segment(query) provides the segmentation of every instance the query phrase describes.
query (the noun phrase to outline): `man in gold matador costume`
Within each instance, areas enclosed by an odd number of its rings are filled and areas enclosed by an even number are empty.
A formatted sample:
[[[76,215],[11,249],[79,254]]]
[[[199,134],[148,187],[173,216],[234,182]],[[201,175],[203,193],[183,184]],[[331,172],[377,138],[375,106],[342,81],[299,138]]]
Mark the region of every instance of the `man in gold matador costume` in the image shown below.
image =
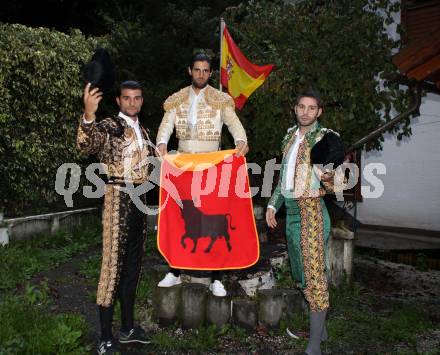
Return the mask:
[[[219,150],[223,123],[227,126],[234,139],[238,156],[247,154],[248,150],[246,133],[240,121],[235,112],[234,100],[228,95],[207,84],[212,73],[211,60],[206,54],[197,54],[193,59],[188,69],[189,74],[192,80],[192,85],[184,88],[167,98],[164,104],[165,113],[159,128],[156,141],[157,147],[161,155],[165,155],[167,151],[167,145],[174,128],[178,139],[178,151],[182,153],[200,153],[211,152]],[[226,296],[226,291],[222,283],[222,273],[215,270],[212,274],[212,282],[208,289],[216,296]],[[171,269],[158,285],[160,287],[170,287],[181,283],[180,270],[176,269]]]
[[[135,204],[126,188],[135,187],[145,182],[149,177],[148,161],[147,157],[153,154],[147,131],[140,125],[138,117],[143,101],[141,85],[135,81],[124,81],[121,85],[116,101],[120,109],[118,116],[106,118],[96,124],[95,115],[103,93],[89,84],[84,89],[84,114],[80,120],[77,138],[77,146],[84,153],[97,155],[100,161],[107,168],[107,182],[105,190],[103,217],[103,249],[101,270],[97,293],[97,302],[100,316],[101,334],[98,354],[117,354],[117,349],[112,332],[113,309],[115,298],[119,299],[121,310],[121,329],[119,335],[119,343],[150,343],[141,327],[134,325],[134,307],[136,292],[141,270],[141,260],[145,249],[146,227],[146,215]],[[144,193],[140,198],[146,204]]]
[[[288,252],[292,271],[293,278],[300,284],[305,297],[310,307],[310,337],[305,353],[311,355],[321,355],[320,343],[327,338],[325,319],[329,304],[328,286],[325,267],[325,256],[327,244],[330,233],[330,218],[325,204],[322,197],[326,194],[326,190],[333,191],[335,187],[333,182],[334,172],[333,168],[343,162],[344,154],[342,143],[337,133],[323,127],[319,124],[318,119],[322,113],[322,105],[320,95],[314,91],[308,91],[298,96],[295,107],[295,112],[297,119],[297,124],[288,130],[282,144],[283,159],[279,182],[269,202],[266,214],[266,220],[268,225],[273,228],[277,225],[275,214],[284,203],[286,207],[287,215],[286,228]],[[332,164],[328,171],[316,167],[313,160],[316,155],[321,160],[320,154],[325,154],[323,165]],[[297,338],[295,334],[287,329],[288,334],[292,337]]]

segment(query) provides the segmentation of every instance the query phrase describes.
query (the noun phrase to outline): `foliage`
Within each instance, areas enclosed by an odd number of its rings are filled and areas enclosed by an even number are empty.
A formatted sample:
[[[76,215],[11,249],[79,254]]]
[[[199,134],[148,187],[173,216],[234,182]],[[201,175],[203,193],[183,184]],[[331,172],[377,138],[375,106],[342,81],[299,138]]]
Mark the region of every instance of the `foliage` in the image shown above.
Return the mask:
[[[67,260],[77,253],[85,250],[92,245],[97,245],[101,242],[100,229],[97,219],[95,223],[91,223],[88,227],[71,233],[63,231],[51,236],[37,236],[30,240],[20,241],[6,246],[0,247],[0,258],[3,272],[0,273],[0,291],[9,290],[22,286],[25,281],[30,279],[35,273],[52,268]]]
[[[2,183],[0,189],[1,199],[0,204],[10,214],[18,212],[28,205],[55,201],[57,197],[54,187],[56,171],[61,164],[78,160],[79,156],[75,146],[77,124],[81,109],[82,87],[80,73],[83,63],[88,61],[93,50],[100,42],[94,38],[87,38],[77,30],[72,31],[69,35],[44,28],[30,28],[20,25],[0,24],[0,164],[2,168]]]
[[[83,260],[79,266],[79,273],[84,277],[87,279],[90,279],[93,284],[95,284],[99,277],[101,262],[101,252],[97,253],[87,257]]]
[[[17,354],[84,354],[91,350],[83,345],[84,341],[82,338],[87,332],[87,326],[84,317],[74,314],[63,314],[53,315],[47,312],[48,301],[44,291],[37,291],[34,286],[28,288],[25,295],[8,295],[4,298],[0,300],[0,318],[2,322],[0,329],[0,355]],[[35,300],[44,300],[44,303],[35,304]]]
[[[151,232],[153,233],[148,233],[147,236],[145,246],[145,254],[150,256],[153,255],[162,257],[159,252],[157,246],[157,233],[155,232]]]
[[[274,268],[274,275],[276,282],[276,287],[279,288],[296,288],[295,284],[296,284],[292,277],[290,265],[290,263],[283,263],[281,266]]]
[[[230,327],[219,328],[214,325],[210,325],[196,330],[189,330],[177,337],[175,334],[171,334],[167,332],[159,332],[152,337],[152,344],[158,349],[184,350],[203,351],[211,350],[215,349],[218,343],[218,338],[230,330]]]
[[[385,301],[356,284],[330,289],[330,302],[331,306],[327,324],[329,335],[328,347],[336,349],[343,344],[345,348],[369,349],[373,346],[382,352],[394,350],[397,343],[404,342],[415,352],[416,337],[433,327],[427,312],[421,305],[402,303],[390,300]],[[374,339],[374,344],[371,344],[371,339]]]
[[[398,4],[379,0],[358,0],[322,1],[307,0],[294,2],[280,1],[251,1],[227,10],[225,18],[231,33],[244,53],[255,63],[273,63],[277,66],[262,89],[257,90],[251,97],[242,114],[250,140],[252,160],[263,161],[279,154],[281,140],[287,128],[294,124],[293,106],[295,97],[299,92],[313,87],[323,94],[325,111],[322,117],[323,125],[339,132],[346,144],[352,144],[391,118],[391,107],[400,112],[407,107],[409,94],[399,90],[398,85],[383,79],[391,77],[396,71],[391,61],[392,50],[400,44],[388,37],[384,27],[392,22],[391,16],[398,8]],[[404,125],[395,129],[396,134],[410,135],[409,119]],[[366,148],[381,148],[381,137]]]
[[[219,45],[219,18],[221,13],[226,7],[240,2],[236,0],[206,2],[201,0],[191,1],[185,0],[158,2],[151,0],[145,1],[118,1],[117,12],[114,8],[102,10],[102,16],[107,21],[110,32],[110,40],[112,51],[112,56],[118,70],[117,74],[118,80],[137,79],[144,85],[144,104],[141,114],[141,120],[152,132],[151,137],[154,139],[163,114],[162,104],[167,97],[173,93],[190,84],[187,68],[193,55],[201,49],[214,57],[213,69],[218,71],[218,62],[215,57],[218,53]],[[212,85],[216,85],[215,79]]]
[[[3,271],[0,276],[0,318],[2,322],[0,329],[0,355],[13,354],[82,354],[89,353],[90,349],[84,338],[88,331],[86,322],[83,316],[76,314],[53,314],[48,311],[51,307],[50,291],[47,281],[43,280],[38,284],[32,284],[28,282],[35,273],[47,270],[56,266],[93,245],[97,245],[101,241],[100,222],[96,219],[90,222],[86,227],[70,233],[63,231],[51,236],[37,236],[30,240],[17,242],[0,248],[0,259],[2,263]]]

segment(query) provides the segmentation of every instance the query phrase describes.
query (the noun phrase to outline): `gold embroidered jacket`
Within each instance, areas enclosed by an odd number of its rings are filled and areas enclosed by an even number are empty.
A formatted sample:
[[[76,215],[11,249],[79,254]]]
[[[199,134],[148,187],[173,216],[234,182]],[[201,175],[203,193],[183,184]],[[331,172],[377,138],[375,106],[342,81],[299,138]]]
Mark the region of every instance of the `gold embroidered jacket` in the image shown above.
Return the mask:
[[[216,151],[219,147],[223,123],[226,124],[235,141],[241,140],[247,142],[246,133],[240,121],[235,112],[235,107],[233,99],[227,94],[220,91],[208,85],[204,91],[204,94],[198,102],[197,111],[197,122],[194,132],[190,129],[187,122],[188,118],[190,102],[190,86],[184,88],[170,96],[164,103],[164,107],[165,113],[159,128],[156,143],[165,142],[167,143],[175,127],[177,137],[179,141],[179,151],[192,153]]]
[[[283,183],[284,173],[286,169],[286,157],[290,148],[295,141],[296,137],[295,133],[297,129],[297,126],[290,128],[283,140],[282,147],[283,154],[279,180],[277,185],[268,204],[272,206],[277,210],[281,207],[285,197],[298,199],[303,198],[318,197],[322,197],[328,192],[342,191],[343,186],[337,186],[332,182],[320,182],[315,174],[314,174],[310,156],[311,150],[316,143],[320,141],[325,134],[331,130],[323,127],[316,121],[310,131],[306,135],[304,140],[299,146],[296,161],[294,177],[294,191],[287,191],[283,190]]]
[[[81,116],[77,136],[77,146],[80,151],[87,154],[97,154],[98,158],[106,170],[109,181],[117,183],[130,183],[139,184],[145,182],[149,176],[149,171],[148,156],[153,155],[149,144],[150,141],[147,130],[140,126],[141,133],[144,140],[142,150],[137,141],[135,132],[133,128],[128,126],[127,122],[122,118],[117,116],[113,118],[107,118],[97,123],[94,121],[86,124]]]

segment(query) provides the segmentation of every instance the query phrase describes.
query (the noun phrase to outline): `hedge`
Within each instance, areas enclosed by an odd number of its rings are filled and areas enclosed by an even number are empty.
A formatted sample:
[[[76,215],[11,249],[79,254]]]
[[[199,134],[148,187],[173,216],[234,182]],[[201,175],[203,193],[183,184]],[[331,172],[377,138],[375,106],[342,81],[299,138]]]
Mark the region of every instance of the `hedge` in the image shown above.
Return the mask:
[[[1,207],[7,215],[17,214],[25,208],[54,202],[58,196],[55,191],[55,175],[58,168],[64,162],[78,161],[80,157],[75,147],[75,141],[78,118],[82,105],[81,67],[90,57],[96,47],[104,44],[104,38],[87,38],[78,30],[72,30],[70,35],[45,28],[31,28],[16,24],[0,24],[0,153],[2,182],[0,186]]]

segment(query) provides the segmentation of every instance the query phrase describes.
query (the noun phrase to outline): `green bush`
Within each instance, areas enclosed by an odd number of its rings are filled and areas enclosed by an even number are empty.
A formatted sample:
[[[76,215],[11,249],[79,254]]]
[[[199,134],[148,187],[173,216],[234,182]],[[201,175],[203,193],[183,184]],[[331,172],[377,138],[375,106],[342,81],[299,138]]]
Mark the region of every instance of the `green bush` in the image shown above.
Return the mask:
[[[69,35],[45,28],[30,28],[16,24],[0,24],[0,161],[2,180],[0,191],[1,205],[8,214],[14,214],[26,207],[33,204],[52,202],[57,198],[54,186],[56,171],[62,163],[75,161],[79,159],[75,146],[77,124],[82,105],[81,69],[83,64],[88,61],[93,51],[99,44],[103,45],[103,39],[87,38],[78,30],[73,30]]]

